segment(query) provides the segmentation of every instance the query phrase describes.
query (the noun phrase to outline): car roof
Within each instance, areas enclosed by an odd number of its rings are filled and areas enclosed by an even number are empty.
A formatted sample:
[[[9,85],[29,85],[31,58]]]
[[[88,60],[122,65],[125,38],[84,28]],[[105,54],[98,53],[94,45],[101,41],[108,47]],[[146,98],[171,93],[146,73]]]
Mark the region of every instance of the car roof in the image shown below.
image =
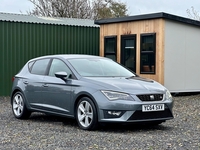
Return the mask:
[[[67,59],[80,58],[103,58],[99,56],[90,55],[78,54],[65,54],[63,55],[55,55],[57,56],[65,58],[63,59]]]
[[[92,55],[78,54],[58,54],[56,55],[48,55],[34,58],[28,61],[38,60],[37,59],[52,58],[60,58],[67,59],[82,58],[96,58],[100,59],[98,58],[105,59],[109,59],[104,57]]]

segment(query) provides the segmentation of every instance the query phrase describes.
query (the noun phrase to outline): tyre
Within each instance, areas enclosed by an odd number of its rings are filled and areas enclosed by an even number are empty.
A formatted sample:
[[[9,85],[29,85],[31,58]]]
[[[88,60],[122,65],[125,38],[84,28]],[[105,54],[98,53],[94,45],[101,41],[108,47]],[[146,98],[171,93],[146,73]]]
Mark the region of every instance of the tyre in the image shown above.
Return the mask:
[[[12,98],[12,110],[15,117],[19,119],[25,119],[29,118],[29,117],[31,114],[31,112],[27,110],[25,102],[25,99],[22,93],[20,92],[16,92]]]
[[[78,124],[81,129],[86,130],[93,130],[97,128],[98,124],[98,120],[96,107],[95,106],[91,99],[87,98],[88,97],[84,97],[80,99],[77,105],[76,110],[76,119]]]

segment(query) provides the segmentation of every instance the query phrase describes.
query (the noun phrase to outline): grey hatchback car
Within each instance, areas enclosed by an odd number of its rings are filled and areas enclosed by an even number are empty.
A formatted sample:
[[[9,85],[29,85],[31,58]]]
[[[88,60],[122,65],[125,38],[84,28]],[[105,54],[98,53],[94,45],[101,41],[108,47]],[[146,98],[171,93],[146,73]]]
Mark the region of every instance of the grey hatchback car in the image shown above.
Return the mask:
[[[124,67],[110,59],[98,56],[82,55],[50,55],[32,59],[27,62],[18,74],[14,77],[11,95],[11,103],[14,116],[19,119],[28,119],[32,112],[42,112],[48,114],[70,117],[75,118],[80,128],[86,130],[94,130],[101,123],[111,122],[114,123],[152,123],[156,125],[173,118],[172,107],[173,109],[173,101],[170,92],[160,84],[152,80],[140,77]]]

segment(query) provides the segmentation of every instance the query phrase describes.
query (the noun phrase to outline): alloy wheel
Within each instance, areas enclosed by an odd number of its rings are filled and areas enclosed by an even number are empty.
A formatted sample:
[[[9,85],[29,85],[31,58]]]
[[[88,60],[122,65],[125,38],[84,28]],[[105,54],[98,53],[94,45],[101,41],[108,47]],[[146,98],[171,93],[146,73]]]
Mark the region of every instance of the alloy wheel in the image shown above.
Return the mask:
[[[81,125],[86,128],[90,126],[93,120],[93,115],[94,117],[93,110],[93,109],[91,105],[88,101],[83,101],[79,104],[77,112],[78,114],[78,120]]]
[[[21,116],[23,112],[24,108],[24,101],[21,95],[20,94],[16,94],[13,99],[13,111],[16,116]]]

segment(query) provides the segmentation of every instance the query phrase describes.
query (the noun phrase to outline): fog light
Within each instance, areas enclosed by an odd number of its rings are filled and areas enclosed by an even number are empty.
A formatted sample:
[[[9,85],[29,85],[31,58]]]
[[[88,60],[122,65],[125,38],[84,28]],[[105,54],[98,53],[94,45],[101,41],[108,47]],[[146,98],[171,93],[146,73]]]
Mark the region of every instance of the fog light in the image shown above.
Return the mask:
[[[124,111],[115,111],[117,110],[113,111],[109,110],[104,110],[104,117],[107,118],[119,118],[126,112]]]
[[[122,111],[115,112],[117,111],[108,111],[108,113],[109,115],[120,116],[121,112]]]

